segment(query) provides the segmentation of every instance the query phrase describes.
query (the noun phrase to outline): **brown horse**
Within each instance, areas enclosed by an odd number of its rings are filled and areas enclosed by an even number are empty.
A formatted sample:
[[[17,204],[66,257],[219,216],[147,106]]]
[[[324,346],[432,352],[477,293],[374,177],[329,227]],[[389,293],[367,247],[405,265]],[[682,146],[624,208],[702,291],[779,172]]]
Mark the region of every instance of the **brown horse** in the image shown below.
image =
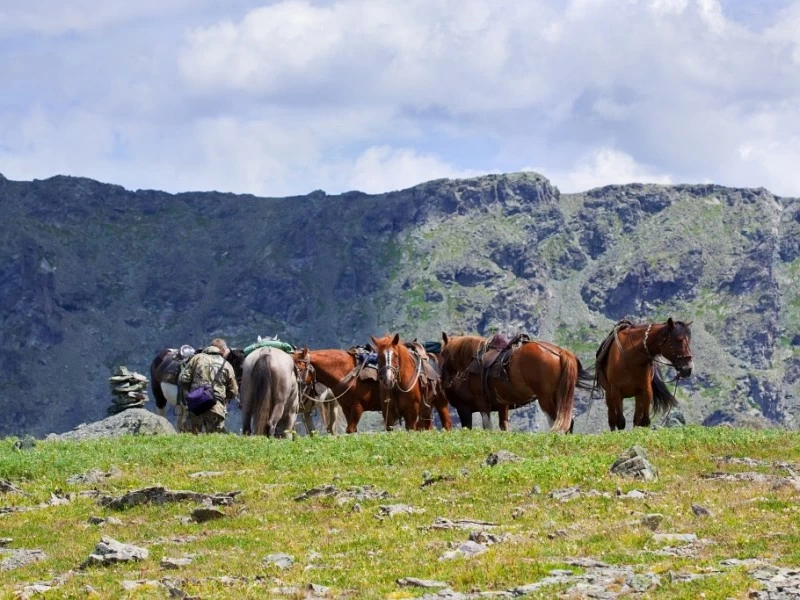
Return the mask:
[[[650,426],[651,403],[655,412],[666,412],[678,404],[677,400],[669,391],[661,377],[655,359],[661,355],[676,369],[678,378],[688,377],[692,374],[693,363],[690,345],[691,338],[690,323],[686,323],[669,318],[666,323],[653,323],[636,325],[627,320],[619,321],[596,353],[595,373],[596,383],[605,393],[608,410],[608,422],[611,430],[625,430],[626,421],[623,411],[623,398],[635,397],[634,426]]]
[[[429,360],[424,360],[422,345],[418,352],[412,352],[407,345],[401,343],[399,334],[378,339],[371,337],[378,356],[379,378],[381,387],[384,421],[387,430],[391,429],[391,425],[397,418],[402,416],[407,430],[433,429],[432,408],[437,408],[443,427],[447,430],[451,429],[449,410],[441,393],[439,368],[431,365]]]
[[[479,411],[483,418],[484,428],[490,428],[489,414],[494,410],[500,410],[500,426],[504,431],[509,429],[508,409],[526,405],[536,400],[552,422],[552,431],[567,432],[572,430],[575,386],[586,388],[591,379],[576,356],[570,351],[542,341],[530,341],[522,344],[512,355],[508,365],[508,380],[496,379],[492,381],[493,394],[487,397],[481,375],[471,365],[486,347],[488,341],[478,336],[448,336],[443,332],[442,367],[444,384],[448,399],[456,408],[463,425],[471,427],[472,412]]]
[[[355,352],[335,349],[330,349],[310,351],[306,347],[293,353],[294,363],[301,374],[309,368],[313,371],[314,382],[319,381],[333,391],[348,421],[346,433],[355,433],[363,411],[381,411],[379,396],[379,386],[377,381],[360,379],[358,372],[359,363]]]

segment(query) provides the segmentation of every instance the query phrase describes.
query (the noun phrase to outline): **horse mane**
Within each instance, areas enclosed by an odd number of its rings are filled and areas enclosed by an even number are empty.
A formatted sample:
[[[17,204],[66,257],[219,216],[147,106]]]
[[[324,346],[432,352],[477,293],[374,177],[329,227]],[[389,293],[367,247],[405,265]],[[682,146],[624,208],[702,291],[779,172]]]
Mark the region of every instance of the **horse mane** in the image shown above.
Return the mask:
[[[485,340],[478,336],[456,336],[448,338],[448,342],[443,348],[443,356],[446,351],[447,361],[453,367],[460,370],[467,367],[475,356],[480,345]]]

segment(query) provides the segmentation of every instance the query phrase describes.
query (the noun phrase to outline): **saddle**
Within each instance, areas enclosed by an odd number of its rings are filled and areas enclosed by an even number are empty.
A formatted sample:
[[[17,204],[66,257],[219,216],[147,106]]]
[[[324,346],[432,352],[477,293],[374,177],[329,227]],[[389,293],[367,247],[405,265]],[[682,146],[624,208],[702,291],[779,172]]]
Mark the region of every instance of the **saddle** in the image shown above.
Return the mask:
[[[353,346],[347,351],[356,359],[356,364],[353,370],[344,378],[340,384],[345,384],[355,377],[362,381],[378,381],[378,357],[370,345]]]
[[[492,382],[498,380],[509,383],[508,367],[516,350],[525,344],[531,341],[529,336],[524,333],[519,333],[509,340],[502,334],[496,334],[479,346],[478,351],[468,367],[466,372],[478,375],[481,380],[481,392],[483,397],[490,402],[504,402],[497,395]]]
[[[189,358],[194,355],[195,351],[192,347],[185,345],[178,349],[170,349],[157,368],[155,374],[158,381],[169,384],[177,385],[180,372]]]

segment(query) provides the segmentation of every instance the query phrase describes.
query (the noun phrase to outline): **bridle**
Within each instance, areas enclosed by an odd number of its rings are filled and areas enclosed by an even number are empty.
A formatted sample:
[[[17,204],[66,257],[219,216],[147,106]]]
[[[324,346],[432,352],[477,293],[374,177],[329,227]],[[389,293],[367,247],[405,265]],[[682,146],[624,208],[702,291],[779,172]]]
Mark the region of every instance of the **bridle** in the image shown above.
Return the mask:
[[[400,383],[399,378],[399,355],[396,366],[393,360],[395,353],[390,347],[383,352],[385,364],[379,368],[379,375],[383,376],[387,371],[393,374],[392,382],[393,381],[392,389],[396,389],[402,393],[407,393],[414,389],[422,370],[422,360],[417,361],[414,378],[408,389],[404,389]]]

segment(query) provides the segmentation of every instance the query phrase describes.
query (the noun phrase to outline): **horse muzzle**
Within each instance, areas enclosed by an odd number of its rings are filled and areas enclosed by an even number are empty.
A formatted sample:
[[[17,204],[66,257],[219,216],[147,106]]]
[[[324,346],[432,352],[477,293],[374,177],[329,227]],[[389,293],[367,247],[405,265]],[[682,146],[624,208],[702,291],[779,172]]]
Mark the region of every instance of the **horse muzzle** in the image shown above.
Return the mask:
[[[688,363],[681,365],[676,365],[676,369],[678,373],[681,378],[687,378],[691,376],[693,369],[693,361],[690,360]]]

